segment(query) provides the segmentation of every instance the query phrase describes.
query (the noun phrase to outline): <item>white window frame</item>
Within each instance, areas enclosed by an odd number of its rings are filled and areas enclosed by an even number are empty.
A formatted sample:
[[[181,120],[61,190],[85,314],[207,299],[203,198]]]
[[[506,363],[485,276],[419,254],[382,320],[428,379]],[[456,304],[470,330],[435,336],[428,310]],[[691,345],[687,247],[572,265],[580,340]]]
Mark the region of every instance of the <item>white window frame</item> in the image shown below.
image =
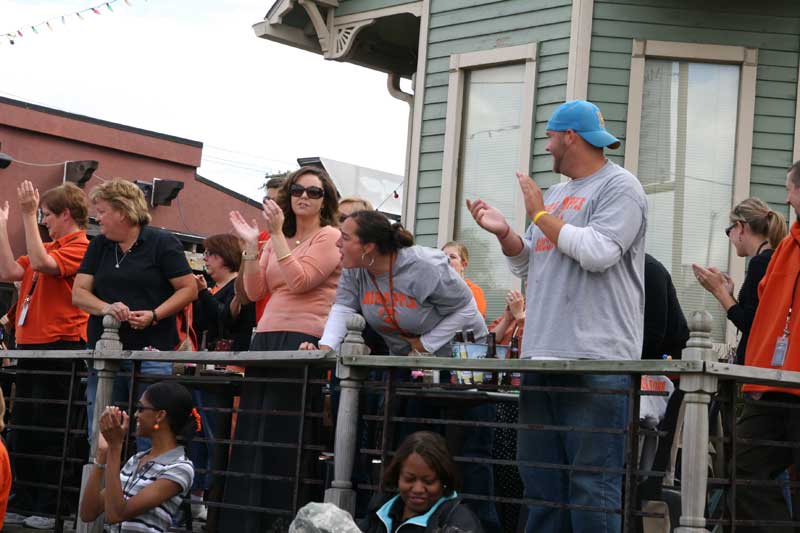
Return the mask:
[[[703,44],[633,39],[631,59],[624,167],[634,175],[638,174],[645,65],[646,59],[664,59],[711,63],[740,65],[740,77],[735,154],[732,207],[749,197],[753,136],[758,49],[737,46]],[[741,286],[745,273],[745,259],[738,257],[732,243],[729,248],[729,272],[737,287]],[[735,327],[728,321],[725,341],[732,344],[736,335]]]
[[[456,211],[467,207],[456,205],[459,176],[460,172],[459,165],[463,119],[463,111],[466,71],[517,63],[525,63],[523,95],[521,134],[518,167],[521,172],[528,174],[530,170],[535,102],[537,43],[450,55],[450,62],[442,174],[439,210],[438,243],[439,248],[453,239]],[[525,211],[524,202],[520,193],[515,204],[515,223],[513,229],[520,234],[525,230]],[[517,187],[514,176],[509,176],[508,183],[509,188]]]

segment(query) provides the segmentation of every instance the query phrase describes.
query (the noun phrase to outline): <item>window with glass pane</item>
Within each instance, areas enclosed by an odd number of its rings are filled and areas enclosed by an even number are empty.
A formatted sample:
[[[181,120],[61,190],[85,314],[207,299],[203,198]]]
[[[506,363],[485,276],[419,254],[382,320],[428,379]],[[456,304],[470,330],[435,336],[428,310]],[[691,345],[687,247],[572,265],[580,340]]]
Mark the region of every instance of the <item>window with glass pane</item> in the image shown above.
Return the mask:
[[[484,290],[487,301],[487,319],[491,321],[502,313],[505,308],[504,298],[508,289],[520,289],[520,281],[512,275],[501,259],[501,253],[496,238],[477,226],[465,206],[465,200],[481,198],[504,213],[512,226],[516,223],[515,203],[518,192],[515,173],[519,169],[525,64],[514,64],[465,72],[465,88],[461,138],[456,217],[454,227],[454,238],[468,247],[471,258],[466,275]]]
[[[647,194],[649,210],[647,236],[647,251],[664,264],[671,274],[684,312],[688,317],[693,311],[707,309],[715,319],[711,338],[716,342],[725,342],[726,313],[712,295],[698,285],[691,267],[693,263],[715,267],[726,273],[729,268],[729,242],[724,232],[732,205],[740,66],[664,60],[647,60],[645,66],[638,176]]]

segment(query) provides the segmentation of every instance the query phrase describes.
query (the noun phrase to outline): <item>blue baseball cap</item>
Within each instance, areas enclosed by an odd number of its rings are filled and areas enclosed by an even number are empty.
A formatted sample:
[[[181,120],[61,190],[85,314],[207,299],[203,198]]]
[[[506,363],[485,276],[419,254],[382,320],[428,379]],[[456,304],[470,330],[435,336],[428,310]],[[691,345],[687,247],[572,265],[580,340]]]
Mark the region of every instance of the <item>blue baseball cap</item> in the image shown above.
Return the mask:
[[[553,113],[546,126],[546,130],[561,132],[572,129],[590,144],[596,147],[616,149],[620,147],[620,141],[605,129],[603,117],[598,107],[593,103],[583,100],[573,100],[560,105]]]

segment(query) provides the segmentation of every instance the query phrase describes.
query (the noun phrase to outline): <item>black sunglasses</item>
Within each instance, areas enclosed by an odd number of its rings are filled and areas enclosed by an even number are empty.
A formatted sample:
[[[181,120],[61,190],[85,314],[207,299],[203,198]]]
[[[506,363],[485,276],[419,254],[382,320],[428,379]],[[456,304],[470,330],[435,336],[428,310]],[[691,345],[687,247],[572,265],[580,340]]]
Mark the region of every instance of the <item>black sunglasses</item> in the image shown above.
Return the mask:
[[[143,404],[137,402],[135,405],[135,411],[139,412],[144,411],[150,410],[151,411],[159,411],[160,409],[153,407],[144,406]]]
[[[740,221],[734,221],[730,226],[725,229],[725,233],[727,237],[730,237],[730,233],[732,230]]]
[[[321,199],[324,195],[324,189],[316,186],[304,187],[301,185],[295,183],[290,186],[290,192],[291,196],[298,198],[303,196],[304,191],[307,195],[309,199]]]

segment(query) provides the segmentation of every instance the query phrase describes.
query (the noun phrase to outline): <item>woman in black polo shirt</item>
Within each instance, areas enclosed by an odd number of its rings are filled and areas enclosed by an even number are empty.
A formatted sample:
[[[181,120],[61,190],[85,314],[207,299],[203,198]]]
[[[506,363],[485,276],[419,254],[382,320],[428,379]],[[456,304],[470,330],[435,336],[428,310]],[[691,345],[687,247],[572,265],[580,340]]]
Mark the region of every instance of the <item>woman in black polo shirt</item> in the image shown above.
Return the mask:
[[[125,350],[140,350],[150,346],[162,351],[172,351],[179,342],[175,315],[197,298],[197,287],[180,242],[172,234],[147,226],[151,219],[143,192],[134,184],[123,180],[106,181],[92,190],[90,197],[95,208],[101,234],[92,240],[76,276],[73,291],[73,303],[90,314],[88,326],[88,347],[93,348],[102,333],[102,320],[104,315],[112,315],[121,322],[120,340]],[[142,363],[141,370],[145,374],[168,375],[173,371],[170,362],[147,361]],[[87,386],[88,415],[91,428],[97,377],[91,374]],[[121,379],[115,386],[115,393],[121,396],[114,401],[124,401],[127,397],[127,380]]]

